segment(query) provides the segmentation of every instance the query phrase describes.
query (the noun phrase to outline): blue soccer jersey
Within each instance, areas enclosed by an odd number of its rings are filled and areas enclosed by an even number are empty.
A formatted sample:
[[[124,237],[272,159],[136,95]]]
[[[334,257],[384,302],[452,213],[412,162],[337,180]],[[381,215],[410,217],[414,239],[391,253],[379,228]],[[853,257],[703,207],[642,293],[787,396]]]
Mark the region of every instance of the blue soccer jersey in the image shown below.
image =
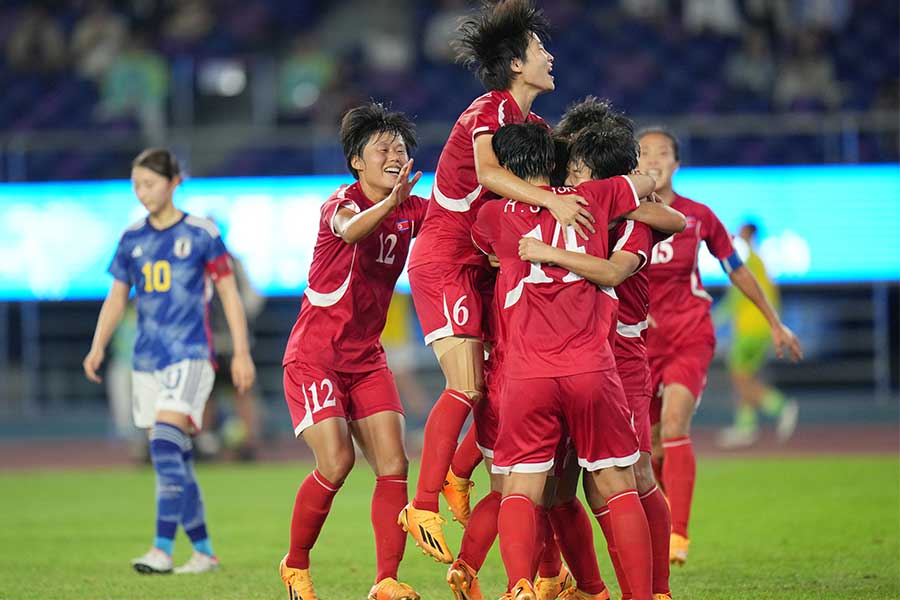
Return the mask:
[[[177,223],[163,230],[155,229],[146,218],[130,226],[123,234],[108,270],[113,277],[135,289],[138,320],[133,362],[135,371],[155,371],[185,359],[212,359],[208,320],[207,304],[212,294],[211,282],[231,272],[228,255],[217,228],[211,221],[185,213]]]

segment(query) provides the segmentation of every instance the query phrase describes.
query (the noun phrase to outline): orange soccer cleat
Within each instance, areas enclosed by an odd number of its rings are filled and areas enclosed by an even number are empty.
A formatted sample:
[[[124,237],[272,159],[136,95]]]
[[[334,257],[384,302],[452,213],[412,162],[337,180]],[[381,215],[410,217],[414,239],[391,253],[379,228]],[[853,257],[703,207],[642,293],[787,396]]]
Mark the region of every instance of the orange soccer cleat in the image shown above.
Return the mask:
[[[368,600],[420,600],[420,596],[407,584],[399,582],[393,578],[385,578],[375,584],[371,589],[368,596]]]
[[[470,504],[470,500],[471,490],[474,484],[471,480],[458,477],[449,469],[442,487],[441,491],[444,496],[453,515],[453,519],[458,522],[464,527],[467,526],[471,511]]]
[[[686,563],[688,556],[688,551],[690,542],[688,538],[675,533],[672,533],[670,537],[670,564],[683,565]]]
[[[449,551],[443,534],[442,525],[447,521],[437,513],[431,511],[415,509],[410,502],[401,512],[398,517],[398,523],[402,529],[410,534],[423,552],[433,557],[436,562],[452,563],[454,557]]]
[[[449,569],[447,575],[447,582],[451,591],[454,595],[454,600],[483,600],[483,596],[481,592],[477,577],[477,572],[462,559],[456,559]]]
[[[522,578],[515,584],[511,590],[502,596],[499,600],[536,600],[537,597],[533,585],[529,580]]]
[[[560,573],[557,576],[545,578],[539,576],[535,581],[535,590],[537,600],[556,600],[561,593],[572,585],[572,579],[565,565],[561,565]]]
[[[291,568],[286,565],[287,555],[285,555],[279,566],[280,575],[286,586],[289,596],[289,600],[318,600],[314,590],[309,571],[308,569],[303,569]]]
[[[606,588],[601,592],[597,594],[590,594],[579,589],[575,586],[571,586],[558,595],[558,600],[610,600],[610,596],[609,592]]]

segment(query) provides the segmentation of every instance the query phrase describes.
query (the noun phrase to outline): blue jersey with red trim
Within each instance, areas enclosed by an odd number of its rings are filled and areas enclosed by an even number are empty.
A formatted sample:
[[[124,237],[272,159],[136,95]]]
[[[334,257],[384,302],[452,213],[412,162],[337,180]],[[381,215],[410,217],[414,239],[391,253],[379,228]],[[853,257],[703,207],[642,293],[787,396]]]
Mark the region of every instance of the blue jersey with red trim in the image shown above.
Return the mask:
[[[134,287],[138,320],[133,362],[136,371],[155,371],[185,359],[211,359],[211,337],[209,332],[207,306],[212,294],[212,281],[231,272],[228,254],[216,226],[212,221],[185,213],[179,221],[166,229],[158,230],[145,218],[129,227],[123,234],[108,271],[117,280]]]

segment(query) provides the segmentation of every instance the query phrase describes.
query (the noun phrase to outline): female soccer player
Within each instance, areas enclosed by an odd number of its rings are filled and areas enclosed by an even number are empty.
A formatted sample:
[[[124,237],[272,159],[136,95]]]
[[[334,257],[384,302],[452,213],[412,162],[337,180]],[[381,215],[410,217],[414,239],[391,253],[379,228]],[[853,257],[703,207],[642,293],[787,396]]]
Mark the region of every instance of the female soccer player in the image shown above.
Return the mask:
[[[413,162],[408,153],[416,144],[414,125],[404,114],[386,111],[381,104],[371,103],[350,110],[341,121],[341,141],[349,170],[358,181],[340,188],[321,207],[318,236],[300,314],[289,338],[283,361],[285,395],[296,435],[301,436],[315,455],[316,467],[297,491],[290,531],[290,548],[279,568],[291,599],[315,600],[308,556],[328,515],[333,499],[355,463],[354,439],[377,475],[370,513],[376,541],[377,576],[368,596],[370,600],[419,600],[418,596],[409,585],[397,581],[398,566],[404,552],[405,536],[395,520],[407,501],[407,458],[403,442],[404,418],[398,392],[379,339],[383,330],[395,284],[403,268],[412,241],[425,215],[427,201],[409,193],[422,174],[410,177]]]
[[[191,433],[200,429],[204,410],[214,379],[211,344],[206,320],[207,282],[213,281],[222,300],[235,351],[230,370],[238,390],[250,389],[256,374],[250,354],[246,320],[231,269],[230,258],[213,222],[186,213],[173,206],[173,193],[182,180],[177,159],[166,149],[147,149],[133,161],[131,177],[135,193],[150,215],[131,225],[122,236],[109,270],[115,280],[100,313],[90,351],[82,363],[87,379],[100,383],[97,371],[103,361],[107,344],[126,308],[131,288],[135,288],[138,322],[133,361],[132,385],[134,418],[137,427],[150,429],[150,453],[156,473],[156,536],[149,552],[131,562],[138,573],[172,573],[172,551],[177,528],[180,522],[194,546],[193,557],[175,573],[196,573],[216,570],[219,564],[208,537],[202,498],[193,467]]]
[[[673,189],[672,177],[679,167],[679,146],[676,136],[661,128],[645,130],[639,134],[640,153],[639,168],[657,179],[656,192],[663,202],[687,216],[687,226],[683,232],[654,246],[649,270],[651,318],[647,341],[654,395],[651,406],[651,419],[654,423],[654,458],[662,462],[660,479],[670,502],[672,518],[672,533],[670,543],[670,562],[683,565],[688,555],[688,523],[696,471],[696,464],[690,436],[690,423],[706,383],[706,375],[715,347],[714,329],[710,315],[711,296],[703,289],[697,265],[697,255],[700,243],[705,242],[709,250],[720,262],[732,282],[761,312],[768,322],[777,356],[782,359],[786,351],[795,362],[803,357],[800,344],[791,330],[785,326],[765,296],[753,274],[742,263],[732,243],[731,236],[713,212],[706,206],[677,194]]]
[[[436,560],[448,563],[454,559],[445,542],[442,527],[444,520],[438,513],[438,500],[464,421],[484,393],[483,368],[483,343],[494,277],[485,258],[471,246],[471,229],[479,208],[488,200],[504,197],[547,208],[559,222],[592,230],[590,213],[581,209],[584,199],[577,195],[565,197],[529,184],[500,165],[490,143],[495,132],[505,124],[544,121],[529,110],[536,96],[554,89],[552,70],[553,58],[542,44],[549,26],[541,11],[536,10],[529,0],[509,0],[484,4],[480,12],[465,19],[460,26],[459,57],[474,69],[488,92],[475,100],[457,120],[439,159],[431,198],[419,241],[411,254],[409,275],[415,306],[427,343],[434,351],[447,382],[426,423],[421,468],[414,499],[399,515],[399,521],[420,547]],[[447,477],[456,489],[468,491],[468,482]],[[469,511],[465,507],[454,507],[454,514],[462,515]],[[468,504],[468,493],[457,494],[459,500]]]

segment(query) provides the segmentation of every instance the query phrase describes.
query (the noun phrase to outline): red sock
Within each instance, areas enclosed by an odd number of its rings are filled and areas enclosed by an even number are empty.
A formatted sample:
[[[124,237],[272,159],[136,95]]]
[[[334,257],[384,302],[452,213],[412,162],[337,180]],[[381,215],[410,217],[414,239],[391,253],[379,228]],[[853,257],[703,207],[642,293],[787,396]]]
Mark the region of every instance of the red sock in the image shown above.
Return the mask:
[[[459,434],[471,410],[471,402],[466,395],[459,391],[446,389],[433,407],[426,422],[419,477],[413,505],[417,509],[438,512],[438,497],[457,445]]]
[[[621,600],[631,600],[632,596],[627,577],[618,556],[610,513],[608,507],[605,505],[599,508],[593,508],[592,511],[594,516],[600,525],[607,543],[608,552],[613,566],[621,593]]]
[[[537,526],[535,520],[535,507],[531,500],[525,496],[518,494],[514,494],[504,497],[501,502],[498,518],[498,527],[501,555],[508,577],[508,591],[522,578],[532,581],[533,576],[534,548],[537,537]]]
[[[451,464],[451,468],[453,472],[457,477],[465,479],[470,479],[473,471],[483,460],[483,456],[476,443],[475,436],[475,428],[473,424],[469,429],[466,435],[457,448],[453,456]]]
[[[662,440],[662,444],[665,452],[665,459],[663,469],[663,479],[671,510],[672,532],[688,538],[688,524],[696,475],[696,460],[690,436]]]
[[[330,511],[333,499],[342,484],[335,484],[329,481],[315,469],[302,483],[297,493],[291,521],[290,548],[286,563],[288,567],[302,569],[309,569],[309,552],[315,543],[323,525]]]
[[[398,526],[396,516],[408,502],[407,481],[406,474],[391,476],[383,476],[377,477],[371,504],[371,519],[375,538],[377,571],[376,582],[388,577],[396,579],[399,564],[403,557],[406,540],[406,536],[402,529]]]
[[[652,600],[652,551],[649,528],[645,514],[636,490],[630,489],[619,493],[609,498],[607,504],[609,510],[616,547],[622,567],[629,584],[634,600]]]
[[[660,458],[651,458],[651,464],[657,484],[659,485],[661,490],[665,491],[665,488],[663,480],[663,467],[664,461]]]
[[[491,492],[475,505],[471,513],[469,523],[464,532],[458,557],[463,560],[475,571],[480,571],[487,554],[496,539],[498,530],[498,518],[501,496],[500,492]]]
[[[589,594],[600,594],[606,587],[601,577],[593,539],[593,532],[590,520],[581,502],[576,498],[569,502],[550,509],[549,515],[557,541],[568,566],[580,590]]]
[[[554,532],[550,521],[549,512],[546,508],[540,506],[536,508],[536,519],[541,543],[536,546],[536,550],[539,550],[538,559],[538,564],[536,570],[539,576],[544,578],[557,577],[561,569],[562,563],[559,547],[555,538]]]
[[[652,590],[654,594],[666,594],[670,592],[669,585],[669,553],[671,526],[671,519],[668,505],[662,493],[656,485],[640,497],[650,530],[653,559]]]

